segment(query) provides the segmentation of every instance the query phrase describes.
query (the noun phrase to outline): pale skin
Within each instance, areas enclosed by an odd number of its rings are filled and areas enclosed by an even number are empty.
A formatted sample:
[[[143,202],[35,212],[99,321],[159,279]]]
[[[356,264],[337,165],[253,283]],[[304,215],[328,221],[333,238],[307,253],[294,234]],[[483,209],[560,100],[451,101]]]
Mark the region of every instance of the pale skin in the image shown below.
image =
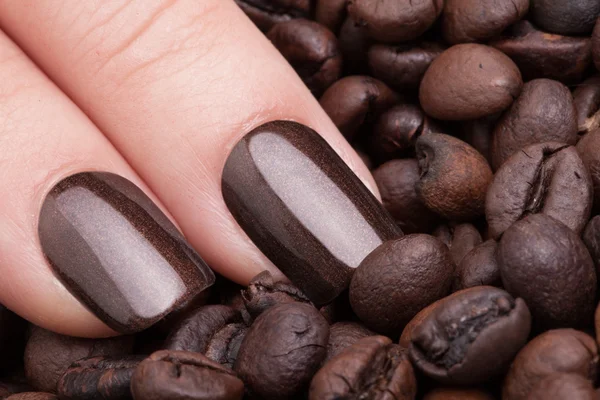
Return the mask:
[[[224,204],[220,189],[221,171],[231,149],[244,134],[265,122],[280,119],[302,122],[320,133],[373,192],[376,187],[366,167],[319,106],[292,69],[231,0],[0,0],[0,188],[0,302],[35,324],[60,333],[86,337],[102,337],[116,334],[85,308],[62,285],[44,259],[37,233],[38,214],[46,193],[60,180],[79,171],[99,170],[119,174],[138,184],[176,223],[192,245],[215,271],[243,285],[263,269],[281,274],[253,244],[237,224]]]

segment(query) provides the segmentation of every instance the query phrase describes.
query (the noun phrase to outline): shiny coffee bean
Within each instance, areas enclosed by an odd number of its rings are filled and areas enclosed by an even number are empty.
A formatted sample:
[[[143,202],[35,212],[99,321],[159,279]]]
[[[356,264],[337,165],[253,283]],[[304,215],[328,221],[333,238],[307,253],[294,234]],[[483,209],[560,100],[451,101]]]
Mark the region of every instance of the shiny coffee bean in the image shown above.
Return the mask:
[[[442,120],[466,120],[479,118],[499,112],[506,109],[520,93],[522,84],[521,73],[512,60],[499,51],[490,47],[478,44],[460,44],[452,47],[445,51],[432,62],[425,74],[421,83],[419,95],[421,105],[427,114]]]
[[[490,45],[508,55],[518,66],[525,80],[530,80],[538,78],[545,78],[557,80],[567,83],[580,81],[592,63],[592,51],[590,37],[576,37],[555,35],[538,30],[529,21],[520,21],[507,30],[503,36],[490,42]]]
[[[368,51],[368,63],[370,74],[374,77],[381,80],[392,88],[400,91],[409,90],[417,90],[426,71],[434,59],[438,57],[444,50],[441,44],[434,42],[426,42],[413,42],[402,44],[389,45],[385,44],[376,44],[370,47]]]
[[[581,158],[590,175],[593,188],[594,208],[596,212],[600,211],[600,132],[600,128],[588,133],[580,139],[576,146],[577,151]]]
[[[535,324],[540,327],[546,328],[587,326],[592,320],[597,283],[596,272],[591,256],[579,236],[565,225],[551,217],[541,214],[533,214],[515,223],[505,231],[499,243],[497,254],[503,285],[506,290],[514,296],[523,298],[529,307]]]
[[[315,15],[315,21],[326,27],[335,34],[338,33],[347,15],[347,6],[348,0],[316,0]]]
[[[338,36],[339,45],[343,56],[344,71],[348,74],[362,74],[367,72],[367,52],[372,43],[372,39],[367,36],[364,27],[352,20],[349,16],[341,26]]]
[[[265,32],[272,28],[275,24],[297,18],[308,18],[311,10],[311,0],[235,0],[236,3],[254,23],[258,28]]]
[[[549,32],[566,35],[589,35],[593,30],[597,17],[600,16],[600,3],[596,0],[572,0],[568,1],[558,0],[531,0],[531,10],[530,17],[534,23],[543,29]]]
[[[575,373],[594,383],[597,375],[598,359],[598,350],[593,338],[582,332],[571,329],[558,329],[545,332],[531,340],[517,355],[512,364],[504,382],[502,398],[508,400],[523,400],[527,399],[532,390],[546,378],[554,373]]]
[[[143,360],[144,356],[130,356],[125,358],[115,358],[95,357],[83,359],[75,362],[67,369],[58,382],[57,387],[57,392],[60,398],[65,400],[98,399],[132,399],[130,388],[131,378],[135,369],[139,364]]]
[[[72,363],[83,358],[96,356],[115,357],[123,356],[130,353],[133,345],[133,336],[127,336],[105,339],[88,339],[78,338],[57,334],[32,325],[32,330],[25,349],[24,360],[25,372],[28,382],[37,390],[48,392],[55,392],[57,383],[62,375]]]
[[[353,310],[365,325],[375,331],[397,338],[406,324],[423,308],[448,294],[451,287],[454,266],[447,247],[433,236],[422,234],[412,234],[382,244],[364,259],[355,272],[350,285],[350,302]]]
[[[330,326],[330,332],[329,341],[327,347],[327,355],[324,361],[325,363],[361,339],[370,336],[375,336],[376,334],[361,324],[356,322],[339,322]]]
[[[312,93],[318,97],[332,84],[340,78],[342,67],[342,56],[337,39],[331,31],[322,25],[306,19],[294,19],[289,21],[278,23],[267,33],[267,37],[274,45],[295,70]]]
[[[529,0],[504,0],[500,1],[494,0],[445,0],[442,18],[442,30],[444,39],[449,43],[453,44],[483,41],[496,36],[509,26],[521,19],[527,12],[529,8]]]
[[[479,152],[464,142],[451,136],[435,133],[419,137],[416,144],[416,153],[419,164],[420,174],[420,179],[416,187],[418,195],[426,206],[433,211],[451,220],[467,220],[483,215],[486,190],[492,178],[492,172],[487,162]]]
[[[443,6],[443,0],[423,0],[419,1],[405,0],[352,0],[348,6],[348,13],[353,20],[362,25],[369,36],[377,41],[388,43],[400,42],[415,39],[425,32],[435,21],[441,13]]]
[[[443,383],[460,384],[468,385],[482,383],[503,372],[517,353],[526,342],[531,328],[531,316],[523,299],[515,299],[502,289],[486,286],[479,286],[455,293],[452,298],[439,302],[436,308],[418,325],[413,329],[409,351],[410,356],[415,366],[428,376]]]
[[[502,117],[497,124],[493,134],[492,147],[492,167],[496,170],[513,154],[528,145],[553,141],[573,145],[577,142],[577,116],[572,96],[568,88],[559,82],[546,79],[537,79],[524,84],[522,93],[515,101],[511,107]]]
[[[596,74],[577,86],[573,93],[573,98],[577,113],[578,131],[580,135],[584,135],[600,127],[600,75]]]
[[[417,388],[417,384],[412,366],[401,347],[392,343],[389,338],[381,336],[374,336],[364,338],[347,348],[325,364],[312,379],[309,392],[309,400],[345,400],[358,399],[381,400],[411,400],[415,398]]]
[[[416,189],[416,185],[419,180],[419,171],[418,162],[414,159],[397,159],[386,162],[373,171],[373,176],[379,190],[383,204],[386,209],[396,221],[398,225],[404,233],[422,233],[431,231],[438,221],[440,217],[425,206],[417,194]]]
[[[474,120],[464,121],[461,125],[458,137],[479,151],[490,164],[491,162],[491,150],[492,134],[500,114],[495,114],[493,115]]]
[[[423,398],[423,400],[494,400],[494,397],[492,395],[480,390],[476,389],[467,389],[446,387],[444,388],[438,388],[431,391],[426,394]]]
[[[244,386],[241,380],[237,378],[234,372],[226,368],[198,353],[182,351],[171,351],[163,350],[153,354],[139,364],[131,380],[131,391],[135,400],[202,400],[206,399],[217,400],[241,400],[244,393]]]
[[[49,393],[41,392],[25,392],[23,393],[15,394],[5,398],[5,399],[10,400],[58,400],[59,398],[53,394]]]
[[[287,399],[298,394],[306,387],[326,356],[329,333],[329,326],[316,308],[307,304],[299,303],[285,303],[270,308],[258,317],[248,331],[241,345],[234,368],[246,385],[249,392],[265,399]]]
[[[561,222],[578,234],[582,231],[590,216],[593,199],[593,187],[590,175],[574,146],[553,142],[548,142],[525,147],[508,159],[496,173],[488,190],[486,201],[486,216],[491,237],[497,239],[515,222],[529,215],[540,213],[550,216]]]
[[[334,83],[323,95],[320,100],[320,104],[344,136],[350,141],[355,137],[363,124],[373,122],[369,117],[376,117],[388,109],[399,101],[399,96],[379,80],[365,76],[348,76]]]
[[[583,239],[586,246],[595,264],[598,272],[600,268],[600,216],[596,215],[587,224],[583,234]]]
[[[464,256],[462,260],[456,267],[452,290],[456,291],[476,286],[484,285],[489,286],[501,287],[502,285],[499,268],[496,257],[497,242],[493,240],[488,240],[474,248]]]
[[[527,399],[530,400],[598,400],[593,383],[589,380],[577,374],[567,373],[557,373],[548,376],[537,384],[532,390]]]

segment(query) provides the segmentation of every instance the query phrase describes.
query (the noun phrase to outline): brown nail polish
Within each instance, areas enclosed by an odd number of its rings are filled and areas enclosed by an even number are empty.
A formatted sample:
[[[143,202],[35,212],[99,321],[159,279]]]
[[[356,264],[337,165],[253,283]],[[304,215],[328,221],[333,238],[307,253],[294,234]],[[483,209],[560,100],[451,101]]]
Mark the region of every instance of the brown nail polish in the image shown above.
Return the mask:
[[[236,220],[261,251],[296,285],[316,304],[326,304],[347,288],[354,270],[369,253],[384,241],[401,236],[402,232],[378,201],[320,135],[306,126],[294,122],[274,121],[256,128],[237,143],[227,160],[223,173],[222,189],[225,202]]]
[[[143,330],[214,283],[214,274],[190,246],[172,223],[142,190],[126,179],[115,174],[98,172],[85,172],[73,175],[59,182],[46,197],[41,210],[38,229],[43,252],[50,265],[68,289],[75,296],[111,328],[122,333],[128,333]]]

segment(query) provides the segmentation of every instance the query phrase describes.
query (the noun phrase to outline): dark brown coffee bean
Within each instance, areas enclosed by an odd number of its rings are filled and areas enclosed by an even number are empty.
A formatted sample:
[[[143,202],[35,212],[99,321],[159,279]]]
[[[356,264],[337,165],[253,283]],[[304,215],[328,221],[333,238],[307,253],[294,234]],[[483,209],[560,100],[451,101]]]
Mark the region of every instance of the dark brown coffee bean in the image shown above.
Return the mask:
[[[208,358],[228,368],[232,369],[235,362],[242,342],[248,329],[248,325],[245,323],[230,323],[215,333],[208,345],[204,355]]]
[[[491,148],[492,134],[498,119],[499,119],[499,113],[482,118],[463,122],[460,127],[458,137],[479,151],[490,164],[491,162]]]
[[[508,108],[521,91],[522,81],[519,70],[512,60],[499,51],[487,46],[476,44],[462,44],[451,47],[435,59],[427,70],[421,83],[419,97],[423,108],[427,114],[442,120],[466,120],[479,118],[496,113]]]
[[[369,117],[376,117],[399,101],[398,95],[390,89],[382,82],[367,76],[348,76],[334,83],[323,95],[320,100],[320,104],[344,136],[350,141],[352,140],[365,122],[369,122]]]
[[[426,206],[433,211],[451,220],[464,220],[474,218],[484,214],[485,195],[489,184],[492,178],[492,172],[485,158],[476,150],[461,140],[448,135],[432,133],[418,138],[416,145],[416,153],[419,164],[420,174],[420,180],[416,187],[418,195]]]
[[[353,310],[365,325],[374,331],[394,337],[398,337],[405,325],[423,308],[448,294],[450,290],[454,266],[447,247],[433,236],[422,234],[411,234],[399,239],[385,242],[366,257],[356,270],[350,285],[350,302]]]
[[[347,15],[347,6],[348,0],[316,0],[315,21],[323,25],[336,34],[338,33]]]
[[[527,398],[529,400],[596,400],[598,399],[592,382],[578,374],[566,373],[557,373],[548,376],[538,383],[532,390]]]
[[[12,395],[5,398],[8,400],[58,400],[59,398],[53,394],[49,393],[41,392],[26,392]]]
[[[490,46],[494,47],[509,56],[517,65],[526,81],[538,78],[545,78],[558,80],[567,83],[580,81],[592,62],[592,53],[590,37],[573,37],[550,34],[538,30],[529,21],[520,21],[514,25],[499,39],[490,42]]]
[[[492,167],[496,170],[513,154],[528,145],[553,141],[573,145],[577,142],[577,116],[571,93],[566,86],[556,81],[545,79],[537,79],[524,84],[522,93],[515,101],[511,107],[502,117],[497,124],[493,134],[492,147]]]
[[[242,296],[246,308],[252,317],[255,318],[270,307],[278,304],[294,302],[300,302],[313,305],[303,292],[289,282],[275,281],[272,275],[268,271],[264,271],[252,279],[246,289],[242,291]]]
[[[332,84],[340,78],[342,67],[342,56],[337,39],[333,33],[324,26],[313,21],[302,19],[294,19],[289,21],[278,23],[268,32],[267,37],[292,66],[312,93],[318,97]]]
[[[476,286],[484,285],[489,286],[501,287],[502,283],[495,253],[497,248],[497,242],[493,240],[489,240],[473,248],[470,252],[466,254],[462,260],[457,266],[453,283],[453,291],[456,291]]]
[[[424,308],[412,318],[403,330],[399,340],[399,345],[407,350],[409,348],[412,338],[412,334],[415,328],[437,307],[439,303],[453,297],[451,295],[438,300]]]
[[[410,43],[393,45],[381,44],[376,44],[370,47],[368,51],[368,62],[369,70],[372,76],[382,81],[394,89],[399,90],[414,90],[418,88],[427,69],[435,58],[436,58],[445,50],[439,43],[431,42],[418,42],[416,43]]]
[[[381,336],[373,336],[362,339],[346,349],[328,362],[319,370],[312,380],[309,392],[309,400],[347,400],[358,399],[381,400],[413,400],[416,394],[417,384],[412,366],[401,347],[392,343],[389,338]]]
[[[517,354],[505,379],[502,398],[509,400],[527,400],[531,391],[545,378],[556,372],[565,373],[575,373],[594,382],[597,374],[598,360],[598,350],[593,338],[586,334],[572,329],[559,329],[546,332],[534,338]]]
[[[326,356],[329,333],[329,325],[315,307],[306,304],[294,302],[277,305],[269,309],[259,316],[249,329],[241,345],[234,368],[246,385],[249,392],[266,399],[287,399],[299,393],[306,387]]]
[[[522,18],[527,12],[529,8],[529,0],[505,0],[501,1],[493,0],[445,0],[442,21],[443,36],[446,41],[452,44],[482,41],[489,39],[499,34],[505,29]]]
[[[473,384],[482,383],[504,371],[517,353],[526,342],[531,328],[531,316],[523,299],[515,299],[502,289],[486,286],[479,286],[455,293],[452,298],[439,302],[436,308],[418,325],[413,329],[409,353],[414,365],[428,376],[443,383],[454,384]]]
[[[244,386],[242,381],[236,377],[235,373],[200,354],[192,352],[163,350],[155,353],[140,363],[135,371],[131,380],[131,391],[135,400],[202,400],[206,399],[217,400],[241,400],[244,393]]]
[[[454,265],[458,265],[463,259],[467,253],[468,253],[477,246],[482,243],[482,237],[476,227],[471,224],[466,223],[464,224],[459,224],[451,226],[452,237],[452,241],[449,247],[451,257],[453,261]]]
[[[589,35],[593,30],[597,17],[600,16],[600,3],[596,0],[572,0],[568,1],[558,0],[531,0],[531,10],[530,17],[534,23],[543,29],[549,32],[565,35]]]
[[[372,43],[372,39],[367,36],[363,27],[353,21],[349,16],[343,23],[338,36],[339,46],[343,56],[344,71],[348,74],[363,74],[367,72],[367,52]]]
[[[491,237],[497,239],[515,222],[529,215],[540,213],[550,216],[561,222],[578,234],[581,233],[590,216],[593,199],[593,189],[591,177],[574,146],[553,142],[548,142],[525,147],[508,159],[496,173],[488,190],[486,201],[486,216]]]
[[[130,385],[132,376],[135,369],[144,358],[144,356],[128,356],[130,357],[116,359],[101,357],[95,357],[83,359],[75,362],[67,369],[58,382],[57,387],[57,392],[60,398],[66,400],[76,400],[131,399]]]
[[[600,75],[594,75],[594,76],[586,80],[577,87],[573,93],[573,98],[577,113],[578,130],[580,135],[583,135],[600,127]]]
[[[356,322],[339,322],[330,326],[330,335],[327,347],[327,355],[324,361],[325,363],[364,337],[375,336],[376,334],[361,324]]]
[[[416,191],[416,185],[419,180],[419,171],[418,162],[414,159],[398,159],[387,162],[373,171],[373,176],[380,192],[383,204],[386,209],[396,221],[399,227],[406,233],[418,233],[429,232],[435,225],[439,221],[440,217],[426,207],[420,199]]]
[[[311,10],[311,0],[235,0],[236,3],[256,25],[260,29],[265,32],[272,28],[275,24],[297,18],[308,18]]]
[[[587,225],[584,231],[583,235],[583,239],[586,246],[596,266],[597,270],[600,270],[600,216],[598,215],[590,220]]]
[[[586,326],[592,321],[597,279],[593,261],[583,241],[567,226],[544,214],[533,214],[515,223],[505,231],[499,243],[497,254],[503,285],[513,296],[523,298],[531,311],[535,325],[545,328]]]
[[[597,22],[600,21],[600,18],[598,18],[591,38],[592,44],[592,51],[593,61],[595,65],[597,70],[600,70],[600,23]]]
[[[201,307],[175,327],[165,342],[164,349],[173,350],[191,351],[201,353],[205,353],[211,341],[215,334],[229,324],[243,322],[241,314],[236,310],[230,307],[221,305],[210,305]]]
[[[119,357],[130,353],[133,345],[133,336],[127,336],[105,339],[84,339],[60,335],[32,325],[32,330],[25,349],[24,361],[27,380],[37,390],[48,392],[55,392],[58,380],[73,362],[83,358],[96,356]]]
[[[476,389],[469,389],[457,388],[445,387],[435,389],[427,393],[423,398],[423,400],[494,400],[494,397],[490,394],[480,390]]]
[[[599,128],[583,136],[576,146],[577,151],[590,174],[594,195],[594,211],[600,211],[600,128]]]

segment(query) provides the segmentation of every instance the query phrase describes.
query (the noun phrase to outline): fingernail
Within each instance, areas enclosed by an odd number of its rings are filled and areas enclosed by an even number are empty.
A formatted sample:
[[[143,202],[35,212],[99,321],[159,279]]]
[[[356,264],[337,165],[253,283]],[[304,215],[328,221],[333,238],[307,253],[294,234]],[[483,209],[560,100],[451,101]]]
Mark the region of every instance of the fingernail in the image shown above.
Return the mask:
[[[214,283],[214,274],[165,215],[141,189],[126,179],[112,173],[94,172],[85,172],[73,175],[59,182],[45,198],[40,214],[38,231],[43,252],[50,265],[69,291],[111,328],[122,333],[136,332],[147,328],[181,304],[187,301]]]
[[[383,242],[403,235],[396,224],[379,202],[321,136],[311,129],[295,122],[275,121],[256,128],[238,142],[226,161],[222,179],[222,189],[225,202],[238,223],[261,251],[297,286],[316,304],[327,304],[347,288],[354,270],[369,253]]]

